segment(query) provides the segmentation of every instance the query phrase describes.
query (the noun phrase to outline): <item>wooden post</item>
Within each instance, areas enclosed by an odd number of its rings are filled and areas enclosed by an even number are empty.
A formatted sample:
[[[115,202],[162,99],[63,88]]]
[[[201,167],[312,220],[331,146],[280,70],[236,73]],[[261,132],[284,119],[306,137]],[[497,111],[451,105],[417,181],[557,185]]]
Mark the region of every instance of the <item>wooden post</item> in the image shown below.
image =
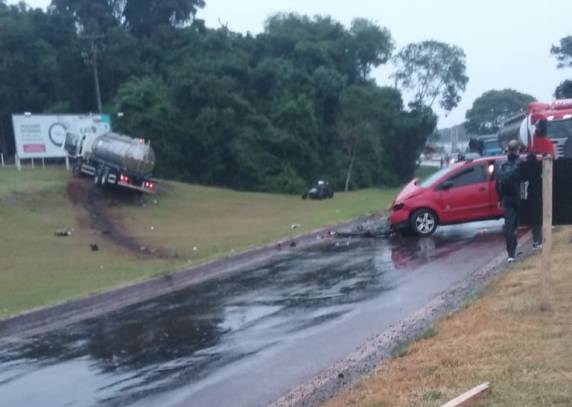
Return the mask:
[[[15,157],[15,161],[16,167],[18,171],[21,171],[21,163],[20,158],[16,153]]]
[[[483,383],[460,396],[442,405],[442,407],[465,407],[470,406],[474,404],[478,401],[489,395],[491,391],[489,383]]]
[[[0,153],[0,159],[2,168],[4,168],[5,167],[4,154],[2,153]]]
[[[551,270],[552,227],[553,191],[553,160],[552,156],[548,155],[543,158],[542,175],[542,205],[543,211],[542,215],[543,227],[543,242],[541,258],[542,287],[541,300],[541,309],[546,310],[550,309],[549,298],[549,278]]]
[[[45,169],[45,160],[42,156],[42,168]]]
[[[35,163],[34,158],[31,159],[31,164],[33,170],[35,167]]]
[[[67,169],[69,172],[70,168],[70,163],[69,158],[67,155],[65,158],[66,171]]]

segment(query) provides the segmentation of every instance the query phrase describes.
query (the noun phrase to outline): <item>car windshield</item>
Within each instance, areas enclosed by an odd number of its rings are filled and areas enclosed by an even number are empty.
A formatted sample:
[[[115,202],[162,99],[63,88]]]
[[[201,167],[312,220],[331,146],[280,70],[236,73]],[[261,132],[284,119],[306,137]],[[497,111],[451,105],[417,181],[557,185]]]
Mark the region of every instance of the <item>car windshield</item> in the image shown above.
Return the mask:
[[[445,175],[455,169],[454,165],[444,168],[429,176],[424,179],[420,180],[418,183],[420,186],[426,188],[431,186],[432,184]]]

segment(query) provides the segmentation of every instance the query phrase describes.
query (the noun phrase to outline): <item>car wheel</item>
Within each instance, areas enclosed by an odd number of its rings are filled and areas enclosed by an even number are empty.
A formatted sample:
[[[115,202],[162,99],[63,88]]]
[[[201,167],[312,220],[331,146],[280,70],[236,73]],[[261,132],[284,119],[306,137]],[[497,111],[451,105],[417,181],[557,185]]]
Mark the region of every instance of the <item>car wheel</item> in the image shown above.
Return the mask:
[[[437,217],[435,213],[431,210],[427,209],[421,209],[414,212],[411,218],[411,229],[416,235],[421,236],[429,236],[434,233],[437,227],[438,223]]]

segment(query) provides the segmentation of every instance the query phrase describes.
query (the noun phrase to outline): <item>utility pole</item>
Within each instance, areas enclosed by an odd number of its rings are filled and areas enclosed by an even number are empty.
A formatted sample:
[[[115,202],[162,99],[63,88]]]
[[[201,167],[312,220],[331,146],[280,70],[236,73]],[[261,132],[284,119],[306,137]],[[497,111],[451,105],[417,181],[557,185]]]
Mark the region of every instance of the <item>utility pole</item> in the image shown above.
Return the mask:
[[[457,149],[458,151],[458,132],[459,128],[455,126],[451,130],[451,151],[452,155]]]
[[[100,34],[86,34],[78,36],[82,40],[89,41],[89,50],[82,51],[82,57],[84,58],[84,62],[88,65],[92,65],[93,69],[94,85],[95,89],[96,103],[98,113],[102,113],[102,104],[100,87],[99,80],[97,61],[97,54],[101,51],[102,47],[101,41],[104,39],[104,35]]]

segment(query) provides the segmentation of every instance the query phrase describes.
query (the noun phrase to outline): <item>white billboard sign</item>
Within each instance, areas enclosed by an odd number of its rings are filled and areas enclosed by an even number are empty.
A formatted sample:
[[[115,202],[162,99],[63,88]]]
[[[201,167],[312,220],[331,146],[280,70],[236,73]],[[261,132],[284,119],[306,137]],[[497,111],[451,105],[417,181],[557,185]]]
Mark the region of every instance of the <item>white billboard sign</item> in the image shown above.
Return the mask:
[[[34,158],[51,158],[66,157],[67,153],[64,147],[67,131],[82,135],[89,134],[105,134],[111,130],[110,115],[82,115],[62,114],[58,115],[38,114],[14,114],[12,118],[16,150],[19,159]]]

